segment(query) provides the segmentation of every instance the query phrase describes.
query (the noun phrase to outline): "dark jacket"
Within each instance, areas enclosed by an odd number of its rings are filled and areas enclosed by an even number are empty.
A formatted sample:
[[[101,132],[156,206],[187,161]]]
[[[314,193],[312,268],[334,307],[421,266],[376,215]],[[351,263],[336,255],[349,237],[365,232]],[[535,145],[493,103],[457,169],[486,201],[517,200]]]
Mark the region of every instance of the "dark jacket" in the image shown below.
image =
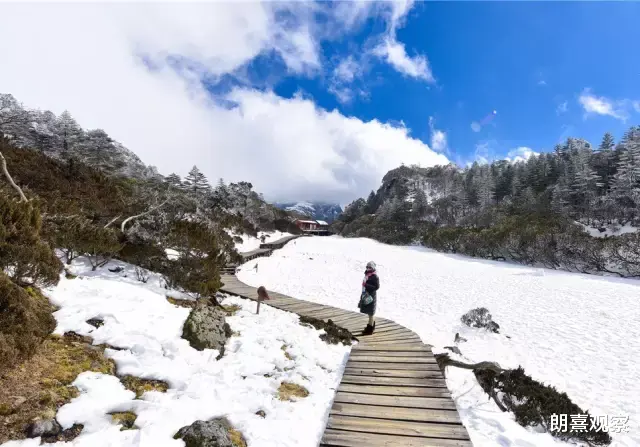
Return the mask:
[[[379,279],[376,273],[373,273],[367,280],[365,284],[365,290],[374,298],[376,298],[376,292],[379,288]]]

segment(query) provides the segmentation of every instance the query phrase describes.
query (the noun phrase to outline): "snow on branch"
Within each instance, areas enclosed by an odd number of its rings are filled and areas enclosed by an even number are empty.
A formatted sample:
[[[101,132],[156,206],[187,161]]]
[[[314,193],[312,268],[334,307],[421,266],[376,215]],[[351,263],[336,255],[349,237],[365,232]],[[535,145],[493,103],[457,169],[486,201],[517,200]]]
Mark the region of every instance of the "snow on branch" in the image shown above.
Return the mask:
[[[160,208],[166,204],[169,200],[170,199],[166,199],[166,200],[159,204],[155,206],[150,208],[146,211],[137,215],[131,216],[127,218],[122,222],[121,227],[121,232],[123,232],[124,234],[125,228],[127,223],[133,220],[144,216]]]
[[[2,169],[5,176],[10,185],[15,189],[20,196],[20,202],[27,202],[28,200],[20,187],[15,183],[10,174],[7,168],[6,159],[0,151],[0,160],[2,165]]]

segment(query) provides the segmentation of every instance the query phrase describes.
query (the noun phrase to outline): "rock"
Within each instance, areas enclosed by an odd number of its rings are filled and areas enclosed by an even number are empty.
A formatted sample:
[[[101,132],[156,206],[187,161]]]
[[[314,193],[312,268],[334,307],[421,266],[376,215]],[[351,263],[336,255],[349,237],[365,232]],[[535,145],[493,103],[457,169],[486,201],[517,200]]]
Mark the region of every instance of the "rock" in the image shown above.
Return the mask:
[[[15,409],[19,408],[22,404],[26,402],[27,400],[28,399],[23,396],[10,396],[10,398],[12,401],[12,407]]]
[[[116,267],[112,269],[111,268],[109,269],[108,270],[113,273],[119,273],[123,271],[125,269],[117,265],[117,267]]]
[[[263,418],[267,417],[266,416],[266,414],[264,410],[260,410],[255,413],[255,414]]]
[[[455,334],[454,343],[460,343],[465,342],[468,340],[465,338],[460,336],[459,333],[457,333]]]
[[[197,421],[190,425],[180,429],[174,437],[174,439],[182,439],[185,443],[187,447],[234,447],[232,441],[230,434],[232,428],[229,422],[224,418],[218,418],[210,421]]]
[[[482,307],[480,308],[473,309],[462,316],[461,319],[462,323],[470,327],[483,328],[495,333],[499,333],[499,325],[491,319],[492,317],[488,309]]]
[[[104,323],[105,322],[101,319],[97,318],[93,318],[86,321],[86,323],[95,327],[96,328],[97,328],[101,327]]]
[[[443,349],[447,349],[459,355],[462,355],[460,349],[456,346],[447,346]]]
[[[222,307],[209,304],[203,301],[199,301],[196,306],[191,312],[184,324],[182,337],[187,340],[193,348],[201,351],[205,349],[215,349],[220,351],[219,359],[224,353],[224,346],[227,338],[231,336],[232,332],[229,326],[225,321],[226,312]]]
[[[34,421],[27,427],[26,434],[28,438],[55,436],[62,432],[62,428],[55,419],[37,420]]]

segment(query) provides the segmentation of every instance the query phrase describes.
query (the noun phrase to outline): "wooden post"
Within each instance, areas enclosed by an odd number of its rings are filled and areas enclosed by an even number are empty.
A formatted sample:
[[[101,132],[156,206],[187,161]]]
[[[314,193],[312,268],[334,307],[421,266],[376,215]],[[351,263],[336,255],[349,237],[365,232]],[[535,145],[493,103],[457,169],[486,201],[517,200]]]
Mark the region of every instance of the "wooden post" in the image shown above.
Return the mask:
[[[258,297],[257,306],[257,312],[255,313],[259,314],[260,306],[261,302],[264,300],[268,300],[270,299],[264,286],[260,286],[257,290]]]

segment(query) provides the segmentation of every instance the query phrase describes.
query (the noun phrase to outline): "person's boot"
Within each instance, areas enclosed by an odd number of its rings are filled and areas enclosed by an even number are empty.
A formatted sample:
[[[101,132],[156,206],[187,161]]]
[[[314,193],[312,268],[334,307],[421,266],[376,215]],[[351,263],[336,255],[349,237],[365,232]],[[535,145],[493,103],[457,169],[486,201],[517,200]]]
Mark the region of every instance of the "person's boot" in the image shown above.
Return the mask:
[[[367,324],[367,325],[363,331],[362,334],[365,335],[371,335],[373,332],[374,326]]]
[[[375,330],[376,321],[375,323],[375,320],[371,329],[371,334],[373,334]]]

